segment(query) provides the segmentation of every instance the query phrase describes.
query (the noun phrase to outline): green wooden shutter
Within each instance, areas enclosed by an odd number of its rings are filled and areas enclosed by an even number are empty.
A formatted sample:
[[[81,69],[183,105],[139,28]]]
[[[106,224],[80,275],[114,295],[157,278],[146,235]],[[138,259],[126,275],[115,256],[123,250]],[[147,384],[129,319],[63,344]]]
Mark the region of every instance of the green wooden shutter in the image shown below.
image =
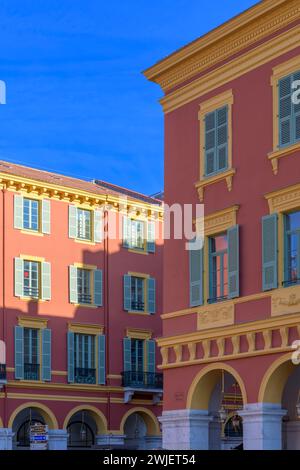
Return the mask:
[[[195,249],[195,243],[201,243],[195,239],[189,243],[189,261],[190,283],[190,307],[199,306],[203,304],[203,247],[200,249]]]
[[[292,87],[291,89],[292,81],[292,74],[280,80],[278,84],[279,98],[279,146],[282,147],[291,144],[293,140],[292,133]]]
[[[131,339],[129,338],[124,338],[123,341],[123,356],[124,372],[132,371],[131,370]]]
[[[98,384],[105,384],[106,380],[105,373],[105,335],[99,335],[97,336],[98,346]]]
[[[14,228],[19,229],[23,229],[23,196],[22,196],[15,194],[14,197]]]
[[[278,277],[277,273],[278,255],[278,217],[276,213],[271,215],[265,216],[262,219],[262,286],[264,291],[270,290],[278,287]]]
[[[156,344],[155,340],[146,340],[146,344],[147,362],[147,371],[151,373],[155,373],[156,369],[155,352],[156,348]]]
[[[102,270],[94,270],[94,304],[98,306],[102,306],[103,304],[103,281]]]
[[[50,300],[51,298],[51,263],[47,262],[42,262],[41,265],[41,273],[42,287],[41,285],[42,296],[41,296],[43,300]]]
[[[51,381],[51,330],[49,329],[43,329],[41,330],[42,342],[42,380],[47,381]]]
[[[77,304],[78,302],[78,297],[77,278],[77,267],[71,265],[70,267],[69,265],[69,299],[70,303],[74,303]]]
[[[236,225],[228,229],[227,233],[228,243],[228,298],[232,299],[239,296],[239,227],[240,226]]]
[[[147,251],[151,253],[154,253],[155,251],[155,239],[156,241],[155,232],[155,221],[148,221],[147,224]]]
[[[218,171],[227,169],[228,151],[228,105],[217,110],[216,115],[216,170]]]
[[[299,142],[300,138],[300,102],[299,104],[293,103],[293,112],[294,120],[293,118],[294,126],[293,132],[294,136],[294,143]],[[293,81],[300,81],[300,70],[293,75]],[[295,89],[291,92],[294,93]]]
[[[70,205],[69,206],[69,238],[76,238],[77,236],[77,210],[76,206]]]
[[[24,379],[24,328],[20,326],[15,326],[15,379],[19,379],[20,380]]]
[[[216,113],[215,111],[207,114],[204,119],[205,127],[205,142],[204,146],[205,156],[205,175],[213,174],[216,170]]]
[[[51,205],[50,200],[44,199],[42,201],[42,232],[46,234],[50,234],[51,228],[51,222],[50,224],[51,216]]]
[[[67,350],[68,369],[68,382],[73,384],[74,380],[74,332],[68,332],[67,335],[67,345],[68,351]]]
[[[147,290],[148,308],[148,312],[151,314],[155,314],[156,312],[156,283],[154,278],[148,278],[147,283]]]
[[[123,246],[127,248],[129,248],[131,245],[131,221],[127,216],[123,216]]]
[[[20,297],[24,296],[24,263],[23,259],[19,258],[15,258],[14,262],[15,266],[14,281],[14,292],[15,296]]]
[[[129,311],[131,310],[131,276],[129,275],[124,275],[123,279],[124,289],[124,300],[123,298],[124,304],[124,310]]]
[[[98,243],[102,242],[103,238],[103,211],[101,210],[96,209],[94,212],[94,242]]]

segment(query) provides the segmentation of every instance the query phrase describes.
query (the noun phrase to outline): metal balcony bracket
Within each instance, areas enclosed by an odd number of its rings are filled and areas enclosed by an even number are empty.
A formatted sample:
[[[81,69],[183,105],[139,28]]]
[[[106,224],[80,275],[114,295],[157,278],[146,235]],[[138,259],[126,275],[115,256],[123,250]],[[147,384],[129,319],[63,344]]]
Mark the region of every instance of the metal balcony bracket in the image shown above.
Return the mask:
[[[153,403],[154,405],[158,404],[161,400],[163,396],[163,393],[161,392],[156,392],[158,393],[154,393],[153,396]]]
[[[134,390],[125,390],[124,393],[124,403],[129,403],[131,400],[134,394]]]

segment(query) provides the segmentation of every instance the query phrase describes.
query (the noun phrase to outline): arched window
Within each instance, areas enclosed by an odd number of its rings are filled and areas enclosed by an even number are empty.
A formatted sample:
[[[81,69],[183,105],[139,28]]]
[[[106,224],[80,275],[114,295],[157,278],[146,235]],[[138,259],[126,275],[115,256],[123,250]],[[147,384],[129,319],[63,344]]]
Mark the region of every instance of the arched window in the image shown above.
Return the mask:
[[[91,428],[87,423],[80,421],[74,421],[67,426],[68,438],[68,447],[83,447],[87,448],[94,445],[94,434]]]

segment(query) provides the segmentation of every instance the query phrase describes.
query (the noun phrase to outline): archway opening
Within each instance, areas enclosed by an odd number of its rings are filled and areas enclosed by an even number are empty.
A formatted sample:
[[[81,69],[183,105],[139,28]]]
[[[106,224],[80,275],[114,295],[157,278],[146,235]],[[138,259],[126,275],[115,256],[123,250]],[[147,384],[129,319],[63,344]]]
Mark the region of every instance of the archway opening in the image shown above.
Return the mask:
[[[149,410],[141,408],[135,408],[128,411],[124,416],[121,423],[121,431],[124,435],[124,447],[127,449],[146,449],[149,444],[156,447],[161,444],[160,440],[161,436],[160,427],[159,423],[155,415]]]
[[[209,418],[209,432],[208,443],[209,449],[216,450],[222,449],[224,450],[239,449],[243,448],[243,426],[242,419],[239,413],[247,401],[245,388],[242,380],[238,374],[230,367],[225,365],[214,365],[204,369],[196,376],[191,386],[188,396],[187,404],[189,409],[207,411]]]

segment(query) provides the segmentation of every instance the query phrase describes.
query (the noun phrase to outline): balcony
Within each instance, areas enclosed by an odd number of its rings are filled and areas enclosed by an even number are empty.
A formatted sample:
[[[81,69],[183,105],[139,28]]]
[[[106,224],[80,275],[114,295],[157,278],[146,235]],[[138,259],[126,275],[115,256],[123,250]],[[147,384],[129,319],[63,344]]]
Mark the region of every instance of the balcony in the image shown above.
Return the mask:
[[[0,364],[0,387],[1,389],[1,385],[5,384],[7,383],[6,376],[6,364]]]
[[[75,373],[74,377],[75,383],[90,384],[96,384],[96,369],[86,368],[75,368]]]
[[[24,296],[33,298],[34,299],[38,299],[40,294],[39,292],[39,288],[37,287],[30,287],[24,286]]]
[[[144,311],[144,302],[140,301],[132,301],[131,303],[131,307],[132,311]]]
[[[127,403],[133,398],[134,393],[152,393],[153,397],[153,403],[158,403],[162,397],[163,385],[163,373],[155,373],[140,371],[126,371],[122,373],[122,385],[125,390],[125,397],[124,401]]]
[[[40,366],[41,365],[37,364],[24,363],[24,379],[27,380],[39,380],[40,378]]]
[[[78,302],[81,304],[92,304],[92,296],[89,294],[82,293],[78,293]]]

